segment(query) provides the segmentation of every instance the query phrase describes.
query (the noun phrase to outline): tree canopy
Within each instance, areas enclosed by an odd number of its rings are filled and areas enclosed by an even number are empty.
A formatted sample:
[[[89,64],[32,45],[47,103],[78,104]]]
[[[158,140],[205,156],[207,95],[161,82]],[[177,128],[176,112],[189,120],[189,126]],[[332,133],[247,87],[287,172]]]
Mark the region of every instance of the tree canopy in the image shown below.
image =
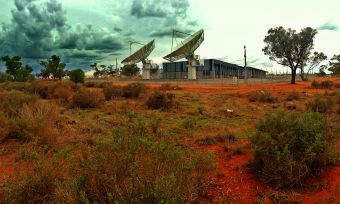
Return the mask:
[[[332,57],[329,63],[330,67],[328,69],[331,73],[332,75],[339,76],[340,74],[340,54],[338,55],[334,55],[333,58]]]
[[[21,57],[17,56],[12,57],[8,56],[4,56],[0,59],[5,63],[6,69],[6,73],[10,75],[14,81],[17,81],[22,82],[30,80],[34,78],[35,77],[31,74],[33,70],[33,68],[32,67],[28,65],[22,66]]]
[[[125,76],[134,76],[138,74],[140,70],[137,66],[138,65],[134,64],[132,65],[124,65],[124,66],[121,71],[121,74]]]
[[[270,28],[264,40],[266,45],[263,49],[264,54],[269,56],[269,59],[274,61],[281,65],[290,67],[292,71],[291,83],[295,85],[296,71],[308,58],[313,48],[315,35],[317,34],[317,30],[309,27],[305,28],[298,32],[290,28],[286,29],[282,27]]]
[[[66,65],[65,63],[62,63],[60,57],[56,55],[54,55],[45,61],[41,61],[40,64],[42,66],[46,68],[41,69],[41,73],[38,75],[44,78],[48,78],[52,76],[53,79],[60,79],[66,75],[65,69]]]
[[[308,80],[308,75],[317,67],[324,61],[327,60],[328,57],[323,53],[321,52],[314,52],[305,62],[305,63],[301,65],[301,79],[304,80]],[[306,74],[304,74],[304,69],[306,66],[307,70]]]

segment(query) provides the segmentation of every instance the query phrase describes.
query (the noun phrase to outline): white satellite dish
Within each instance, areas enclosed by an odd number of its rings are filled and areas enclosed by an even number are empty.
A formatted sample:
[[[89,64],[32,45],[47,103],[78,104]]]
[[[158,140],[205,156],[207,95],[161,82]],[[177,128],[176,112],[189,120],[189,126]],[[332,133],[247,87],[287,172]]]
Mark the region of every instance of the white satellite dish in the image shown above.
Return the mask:
[[[130,41],[130,53],[131,51],[131,45],[134,44],[139,44],[144,46],[121,62],[125,65],[130,65],[135,64],[141,62],[143,63],[143,69],[142,67],[143,74],[142,72],[143,79],[150,79],[150,71],[152,67],[152,62],[151,60],[147,60],[148,57],[154,49],[155,47],[155,41],[153,40],[147,44],[145,45],[141,43],[137,42]]]
[[[194,53],[204,40],[204,30],[202,29],[197,32],[186,39],[182,42],[176,47],[175,47],[171,53],[164,57],[164,59],[165,59],[172,62],[180,59],[185,58],[188,60],[188,66],[187,64],[188,70],[188,79],[196,79],[196,71],[197,61],[199,61],[199,57],[197,57]],[[173,41],[174,39],[176,30],[173,33]]]

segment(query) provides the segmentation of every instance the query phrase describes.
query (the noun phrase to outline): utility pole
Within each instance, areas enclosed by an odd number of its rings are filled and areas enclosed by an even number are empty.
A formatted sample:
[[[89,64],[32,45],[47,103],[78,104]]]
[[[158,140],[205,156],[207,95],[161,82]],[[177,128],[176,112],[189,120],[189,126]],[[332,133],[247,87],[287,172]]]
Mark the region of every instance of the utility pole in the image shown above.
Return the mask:
[[[245,64],[244,67],[245,73],[244,77],[245,75],[245,80],[246,84],[248,84],[247,77],[247,61],[246,50],[246,46],[244,46],[244,60]]]

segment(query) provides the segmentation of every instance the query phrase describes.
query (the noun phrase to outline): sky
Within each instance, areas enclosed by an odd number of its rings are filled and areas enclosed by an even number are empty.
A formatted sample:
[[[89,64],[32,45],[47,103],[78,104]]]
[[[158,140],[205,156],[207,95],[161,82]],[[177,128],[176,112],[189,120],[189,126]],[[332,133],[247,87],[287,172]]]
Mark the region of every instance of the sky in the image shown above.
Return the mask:
[[[55,54],[59,55],[66,64],[69,69],[79,68],[90,69],[90,64],[94,62],[107,65],[114,64],[117,58],[119,62],[130,55],[129,41],[134,40],[145,44],[155,38],[156,47],[148,58],[159,64],[165,61],[163,57],[171,52],[172,29],[180,30],[189,33],[193,33],[201,29],[205,29],[205,40],[195,53],[202,59],[214,58],[237,64],[243,65],[243,46],[247,45],[247,57],[248,65],[270,71],[284,72],[288,70],[278,65],[263,54],[262,50],[265,45],[263,41],[269,29],[280,26],[297,30],[307,27],[318,29],[318,34],[316,34],[314,51],[323,52],[329,57],[340,53],[340,0],[240,0],[236,1],[226,0],[0,0],[0,56],[9,55],[17,55],[22,57],[24,62],[38,68],[38,62]],[[132,51],[138,50],[140,45],[132,45]],[[0,69],[4,70],[4,65],[0,62]]]

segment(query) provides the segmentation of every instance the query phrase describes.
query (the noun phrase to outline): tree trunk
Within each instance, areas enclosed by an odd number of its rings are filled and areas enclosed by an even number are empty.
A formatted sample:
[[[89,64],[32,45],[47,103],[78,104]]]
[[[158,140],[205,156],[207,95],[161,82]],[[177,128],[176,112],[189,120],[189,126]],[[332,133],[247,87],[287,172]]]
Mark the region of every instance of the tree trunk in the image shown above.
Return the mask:
[[[292,68],[291,80],[291,84],[295,84],[296,72],[296,68]]]
[[[306,80],[305,75],[303,68],[301,68],[300,71],[300,76],[302,81],[305,81]]]

